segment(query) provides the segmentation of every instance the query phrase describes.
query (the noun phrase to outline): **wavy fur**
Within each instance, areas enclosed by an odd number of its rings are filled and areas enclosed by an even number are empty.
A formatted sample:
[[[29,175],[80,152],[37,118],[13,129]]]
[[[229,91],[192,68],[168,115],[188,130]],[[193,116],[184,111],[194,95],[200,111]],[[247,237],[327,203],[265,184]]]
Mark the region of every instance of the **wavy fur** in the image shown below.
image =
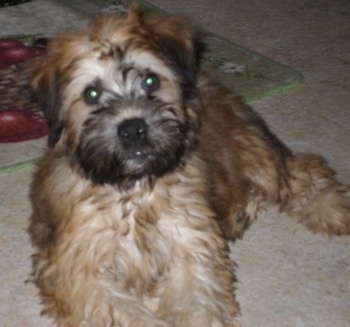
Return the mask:
[[[272,204],[291,214],[313,231],[339,235],[350,233],[350,210],[349,187],[338,182],[324,160],[316,155],[294,155],[268,128],[262,119],[236,95],[216,82],[198,67],[201,45],[197,34],[185,18],[147,19],[135,8],[123,16],[104,15],[93,22],[87,31],[62,35],[50,41],[47,53],[34,70],[31,84],[49,124],[49,149],[40,163],[32,184],[31,199],[33,207],[29,230],[36,251],[33,257],[34,279],[40,289],[45,313],[53,317],[58,326],[209,327],[238,327],[239,307],[234,296],[234,263],[229,259],[228,241],[241,237],[263,207]]]

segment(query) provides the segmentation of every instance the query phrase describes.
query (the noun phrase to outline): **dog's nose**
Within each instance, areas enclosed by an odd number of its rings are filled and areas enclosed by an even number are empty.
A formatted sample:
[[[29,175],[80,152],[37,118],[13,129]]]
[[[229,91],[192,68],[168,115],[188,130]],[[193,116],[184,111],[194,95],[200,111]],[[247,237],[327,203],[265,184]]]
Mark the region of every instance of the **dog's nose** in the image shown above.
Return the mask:
[[[118,135],[120,139],[129,144],[137,143],[138,142],[145,139],[147,135],[148,126],[146,122],[142,119],[138,118],[133,118],[135,119],[129,119],[122,122],[118,127]]]

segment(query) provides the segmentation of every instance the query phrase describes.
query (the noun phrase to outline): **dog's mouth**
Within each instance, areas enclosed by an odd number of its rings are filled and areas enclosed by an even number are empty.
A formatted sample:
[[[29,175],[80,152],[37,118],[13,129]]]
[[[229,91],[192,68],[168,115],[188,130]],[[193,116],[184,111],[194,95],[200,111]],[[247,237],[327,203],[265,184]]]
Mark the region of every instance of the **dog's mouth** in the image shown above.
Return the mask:
[[[134,150],[129,152],[125,157],[125,162],[126,162],[128,166],[133,165],[140,167],[144,166],[146,163],[156,158],[156,154],[148,149],[136,149]]]
[[[154,155],[151,151],[143,149],[139,150],[135,150],[133,154],[132,153],[131,158],[138,160],[143,160],[149,157],[155,156]]]
[[[129,173],[127,174],[138,174],[145,170],[151,164],[156,161],[157,157],[157,154],[148,147],[144,147],[146,148],[139,148],[131,149],[127,151],[124,152],[123,161],[124,165],[124,169]]]

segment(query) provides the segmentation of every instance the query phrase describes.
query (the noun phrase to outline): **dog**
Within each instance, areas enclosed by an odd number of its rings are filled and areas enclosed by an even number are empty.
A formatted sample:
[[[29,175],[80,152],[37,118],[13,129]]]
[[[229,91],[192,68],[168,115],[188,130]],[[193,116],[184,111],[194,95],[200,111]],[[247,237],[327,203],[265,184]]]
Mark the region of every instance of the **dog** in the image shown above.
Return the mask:
[[[228,242],[240,238],[266,205],[275,205],[315,232],[340,235],[350,233],[350,188],[334,179],[335,173],[321,156],[310,154],[295,155],[270,131],[264,121],[234,93],[218,83],[207,73],[200,69],[200,60],[203,47],[199,34],[186,18],[174,16],[165,18],[148,17],[135,7],[121,15],[102,15],[94,19],[87,30],[60,35],[50,40],[45,56],[36,63],[32,73],[31,86],[49,125],[48,148],[35,173],[30,196],[33,208],[29,228],[32,243],[36,249],[33,258],[33,277],[39,288],[45,313],[52,317],[58,326],[209,327],[238,327],[239,306],[234,296],[235,288],[234,263],[229,256]]]

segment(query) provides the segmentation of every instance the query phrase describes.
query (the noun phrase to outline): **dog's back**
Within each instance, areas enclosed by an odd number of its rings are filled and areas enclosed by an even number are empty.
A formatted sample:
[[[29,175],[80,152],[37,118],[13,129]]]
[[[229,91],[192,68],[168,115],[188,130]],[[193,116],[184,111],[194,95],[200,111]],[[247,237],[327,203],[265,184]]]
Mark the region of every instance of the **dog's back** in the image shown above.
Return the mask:
[[[209,175],[212,181],[209,198],[218,214],[225,235],[232,240],[242,236],[244,232],[257,217],[259,210],[270,204],[278,206],[281,211],[288,213],[313,231],[339,235],[350,233],[350,188],[337,181],[334,177],[335,173],[321,156],[310,154],[303,154],[295,155],[272,133],[259,115],[236,95],[204,74],[199,77],[199,92],[204,108],[204,114],[200,147],[209,165]]]

